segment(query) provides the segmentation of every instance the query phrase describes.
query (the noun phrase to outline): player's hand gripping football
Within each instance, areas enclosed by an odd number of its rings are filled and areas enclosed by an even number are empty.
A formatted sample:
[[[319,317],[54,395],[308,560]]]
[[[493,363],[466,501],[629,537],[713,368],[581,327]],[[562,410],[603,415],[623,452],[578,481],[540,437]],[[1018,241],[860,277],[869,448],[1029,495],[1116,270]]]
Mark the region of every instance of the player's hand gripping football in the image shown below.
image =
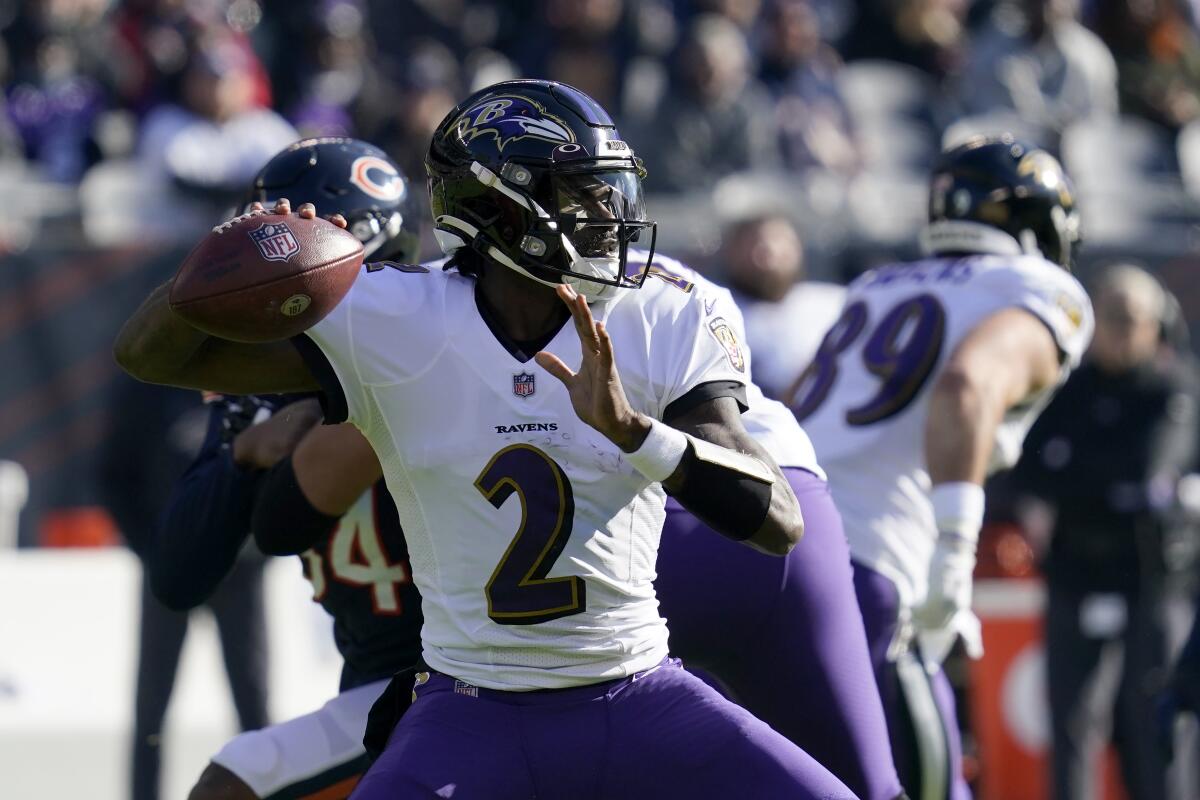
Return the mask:
[[[535,360],[541,367],[564,383],[568,391],[574,410],[580,419],[607,437],[625,452],[633,452],[641,446],[650,428],[650,421],[631,407],[616,368],[611,339],[603,324],[594,321],[585,298],[569,286],[559,285],[556,292],[570,310],[582,348],[582,361],[578,371],[573,371],[555,355],[545,351],[535,354]]]
[[[292,213],[290,199],[282,198],[275,202],[274,206],[270,212],[267,211],[261,202],[255,201],[249,207],[247,213],[255,215],[269,213],[285,215]],[[296,210],[297,215],[305,219],[315,219],[317,214],[315,206],[311,203],[303,203]],[[347,225],[346,219],[341,214],[327,215],[325,219],[340,228],[346,229]]]

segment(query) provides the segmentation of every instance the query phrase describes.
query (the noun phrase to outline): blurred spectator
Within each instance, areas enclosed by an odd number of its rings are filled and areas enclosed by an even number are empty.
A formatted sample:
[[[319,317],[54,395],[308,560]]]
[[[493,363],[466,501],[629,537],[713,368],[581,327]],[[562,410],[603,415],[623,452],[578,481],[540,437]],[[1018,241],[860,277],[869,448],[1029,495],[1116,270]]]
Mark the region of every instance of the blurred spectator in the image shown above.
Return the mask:
[[[189,12],[194,5],[178,0],[128,0],[119,4],[110,21],[114,32],[112,60],[114,99],[123,107],[141,116],[155,105],[168,101],[170,92],[188,62],[188,35],[207,24],[212,24],[213,20],[198,20]]]
[[[6,82],[8,113],[27,158],[39,165],[44,176],[54,181],[74,182],[101,156],[93,137],[95,124],[107,101],[102,83],[107,74],[104,62],[105,29],[97,24],[107,4],[101,0],[83,0],[77,3],[60,3],[38,0],[20,5],[20,11],[4,33],[11,77]],[[0,77],[6,71],[0,65]]]
[[[622,22],[625,3],[621,0],[542,0],[540,30],[523,43],[527,49],[516,58],[523,75],[561,81],[577,87],[594,98],[605,108],[622,108],[621,96],[626,63],[636,42],[629,35],[618,35],[619,29],[624,33]]]
[[[157,544],[157,526],[175,480],[182,474],[203,443],[208,414],[197,393],[140,383],[122,376],[115,392],[112,427],[101,457],[101,486],[105,502],[132,551],[145,563],[152,558]],[[154,800],[158,798],[163,724],[189,622],[189,614],[169,609],[152,594],[148,567],[143,573],[135,707],[131,754],[131,800]],[[241,728],[245,730],[268,726],[266,622],[263,589],[264,557],[249,548],[206,604],[215,616],[221,640],[221,648]]]
[[[263,164],[276,152],[299,137],[293,127],[277,113],[261,104],[261,69],[253,53],[241,38],[222,31],[199,35],[192,44],[174,102],[158,107],[146,115],[138,151],[148,180],[172,184],[184,190],[208,195],[220,203],[237,197]]]
[[[1190,363],[1159,353],[1166,296],[1156,280],[1140,268],[1119,265],[1103,274],[1094,293],[1097,326],[1087,361],[1070,378],[1032,429],[1014,476],[1018,487],[1048,507],[1042,519],[1053,519],[1043,565],[1050,591],[1046,615],[1047,663],[1052,722],[1054,798],[1080,800],[1097,796],[1092,781],[1100,720],[1110,719],[1125,784],[1134,798],[1177,798],[1168,788],[1166,763],[1156,741],[1154,702],[1172,655],[1185,632],[1189,592],[1185,580],[1192,566],[1172,556],[1189,549],[1169,546],[1174,537],[1195,532],[1176,529],[1173,511],[1178,479],[1194,463],[1197,426],[1195,377]],[[1098,687],[1112,687],[1120,675],[1115,695]]]
[[[722,261],[728,283],[744,316],[748,347],[753,355],[753,379],[768,396],[780,398],[806,368],[826,331],[839,316],[845,292],[844,287],[828,283],[805,281],[803,244],[793,224],[785,217],[775,214],[766,214],[745,219],[733,225],[724,237]]]
[[[866,59],[884,59],[909,64],[939,79],[956,71],[961,63],[964,46],[964,24],[970,0],[858,0],[857,15],[838,48],[847,60]]]
[[[404,61],[413,48],[432,41],[450,50],[462,64],[468,65],[500,50],[511,55],[528,43],[534,31],[542,0],[408,0],[399,4],[394,0],[366,0],[366,9],[371,31],[382,57]],[[287,10],[292,0],[274,0]]]
[[[1092,13],[1093,27],[1112,52],[1117,64],[1121,112],[1143,116],[1173,130],[1200,116],[1200,38],[1188,11],[1180,0],[1095,0]]]
[[[837,84],[837,76],[842,64],[836,52],[821,40],[817,18],[809,0],[772,0],[764,17],[764,30],[759,77],[775,98],[783,161],[788,168],[801,171],[814,167],[821,167],[844,174],[852,173],[859,165],[859,156],[854,139],[850,115]]]
[[[438,124],[460,99],[463,88],[459,66],[452,53],[440,43],[429,41],[415,48],[406,61],[386,63],[380,73],[387,80],[383,92],[388,102],[374,103],[360,102],[355,108],[355,118],[360,137],[377,145],[399,164],[407,176],[421,176],[425,174],[424,160],[432,133]],[[428,216],[428,192],[418,190],[413,198],[424,216]],[[432,236],[427,229],[425,237]]]
[[[749,53],[744,35],[732,22],[716,15],[697,16],[687,33],[677,59],[675,81],[652,117],[634,121],[631,141],[649,166],[647,185],[652,191],[701,191],[711,188],[718,179],[738,171],[772,168],[779,163],[776,126],[769,96],[749,72]]]
[[[16,131],[11,124],[7,108],[6,96],[0,91],[0,161],[22,159],[24,155],[24,149]],[[0,40],[0,87],[8,87],[8,65],[7,50],[1,38]]]
[[[1021,119],[1060,133],[1068,124],[1095,116],[1115,116],[1117,109],[1117,74],[1115,62],[1102,41],[1078,22],[1076,0],[1010,0],[997,5],[982,28],[972,38],[968,61],[959,81],[957,95],[963,111],[973,115],[1001,109],[1013,109]]]
[[[291,14],[291,23],[301,43],[303,57],[283,70],[290,91],[282,106],[303,137],[337,136],[355,136],[362,120],[358,117],[363,110],[378,109],[377,113],[387,113],[390,88],[377,69],[377,61],[365,29],[367,21],[360,4],[349,0],[320,3],[308,14]]]
[[[763,0],[693,0],[690,4],[693,10],[700,13],[710,13],[725,17],[734,23],[748,35],[758,20]]]

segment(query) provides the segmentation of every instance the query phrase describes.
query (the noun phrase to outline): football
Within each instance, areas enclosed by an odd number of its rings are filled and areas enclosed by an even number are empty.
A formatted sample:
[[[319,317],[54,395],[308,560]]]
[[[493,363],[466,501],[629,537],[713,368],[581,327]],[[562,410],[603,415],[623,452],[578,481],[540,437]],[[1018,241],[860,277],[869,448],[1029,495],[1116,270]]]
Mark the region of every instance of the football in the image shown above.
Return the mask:
[[[295,215],[258,213],[239,216],[213,229],[189,254],[174,277],[169,296],[171,308],[192,326],[215,337],[246,343],[277,341],[302,333],[325,317],[345,297],[363,262],[363,245],[355,236],[323,219],[305,219]]]

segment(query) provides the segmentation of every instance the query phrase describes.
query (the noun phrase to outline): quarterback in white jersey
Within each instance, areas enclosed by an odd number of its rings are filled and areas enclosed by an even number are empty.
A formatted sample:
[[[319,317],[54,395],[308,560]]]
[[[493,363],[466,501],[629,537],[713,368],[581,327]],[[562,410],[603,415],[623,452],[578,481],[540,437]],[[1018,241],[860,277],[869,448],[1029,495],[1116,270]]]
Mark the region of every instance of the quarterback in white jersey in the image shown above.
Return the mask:
[[[619,678],[652,667],[667,655],[667,630],[658,613],[652,582],[665,499],[661,486],[642,475],[610,440],[575,416],[568,393],[515,346],[499,338],[475,303],[475,280],[459,271],[385,267],[360,278],[336,310],[309,332],[339,376],[326,394],[345,389],[346,418],[361,430],[376,451],[407,537],[413,577],[425,600],[424,657],[431,668],[478,686],[495,689],[557,689]],[[656,419],[696,385],[724,381],[740,386],[745,379],[711,329],[700,299],[657,280],[618,295],[593,312],[609,330],[626,394],[634,408]],[[582,358],[575,328],[564,326],[541,349],[575,365]],[[453,531],[488,531],[489,535],[448,535]]]
[[[293,344],[242,345],[204,337],[173,316],[158,289],[126,325],[115,346],[119,363],[141,379],[255,393],[322,388],[330,422],[346,418],[362,431],[378,457],[408,541],[413,579],[424,599],[423,651],[429,670],[417,676],[412,706],[380,741],[387,745],[354,791],[354,798],[461,797],[854,797],[849,790],[800,749],[667,658],[667,634],[651,587],[666,491],[721,534],[777,555],[790,551],[804,528],[795,496],[771,456],[747,434],[740,420],[745,372],[724,330],[697,296],[656,281],[628,261],[631,243],[654,239],[641,197],[642,165],[596,101],[564,84],[529,79],[482,88],[452,111],[435,132],[426,161],[436,233],[453,262],[447,271],[382,262],[368,266],[335,311]]]
[[[827,333],[813,361],[792,387],[787,403],[812,436],[846,524],[859,597],[893,734],[893,746],[906,790],[912,797],[966,797],[967,789],[956,768],[958,739],[949,689],[939,664],[958,634],[974,656],[981,652],[978,622],[970,611],[972,571],[984,507],[983,480],[990,470],[1015,463],[1026,431],[1085,350],[1093,327],[1090,301],[1068,270],[1079,226],[1069,181],[1052,155],[1006,136],[972,140],[944,154],[932,173],[929,225],[922,238],[930,259],[874,269],[851,283],[840,318]],[[896,741],[896,732],[916,729],[917,742]],[[904,688],[906,703],[888,693],[896,684]],[[905,710],[912,713],[912,726],[893,719]],[[936,730],[939,708],[945,730]],[[899,682],[886,675],[899,669]]]

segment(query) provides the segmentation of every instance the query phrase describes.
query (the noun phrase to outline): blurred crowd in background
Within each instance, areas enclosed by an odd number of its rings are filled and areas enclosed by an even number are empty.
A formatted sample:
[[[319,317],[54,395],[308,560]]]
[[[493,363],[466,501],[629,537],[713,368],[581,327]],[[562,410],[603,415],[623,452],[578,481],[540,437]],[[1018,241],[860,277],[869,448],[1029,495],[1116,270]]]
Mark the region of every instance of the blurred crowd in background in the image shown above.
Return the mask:
[[[67,221],[84,240],[106,245],[156,236],[188,241],[219,204],[231,204],[266,157],[296,137],[347,134],[375,142],[420,180],[422,154],[435,123],[468,91],[501,79],[532,74],[576,84],[614,112],[622,132],[649,164],[648,190],[668,248],[712,266],[720,260],[720,225],[760,214],[784,215],[800,229],[813,274],[843,280],[871,262],[911,247],[924,211],[926,171],[942,144],[978,130],[1012,129],[1061,155],[1080,186],[1089,240],[1104,246],[1149,242],[1157,252],[1192,244],[1200,186],[1200,37],[1191,0],[560,0],[0,0],[0,195],[6,198],[0,246],[12,251],[30,247],[51,221],[60,237]]]
[[[1178,360],[1160,368],[1176,377],[1150,380],[1147,365],[1165,363],[1151,346],[1129,380],[1140,396],[1197,398],[1186,338],[1200,321],[1200,193],[1200,0],[0,0],[0,291],[0,349],[8,374],[0,377],[0,457],[23,464],[33,492],[20,541],[53,543],[44,520],[30,520],[28,512],[86,503],[107,494],[80,479],[123,413],[155,443],[146,406],[104,399],[116,381],[108,350],[115,327],[145,289],[129,280],[127,247],[173,254],[146,271],[164,280],[182,248],[244,199],[250,179],[272,154],[300,137],[348,134],[383,147],[420,188],[428,136],[444,115],[471,90],[511,77],[535,76],[573,83],[613,112],[623,136],[646,162],[649,214],[659,222],[659,248],[732,285],[746,312],[756,377],[771,394],[785,390],[841,305],[839,284],[881,261],[912,256],[925,215],[929,167],[940,150],[977,132],[1013,131],[1059,156],[1076,182],[1086,240],[1077,270],[1085,282],[1114,261],[1145,266],[1169,292],[1153,304],[1153,333]],[[1052,446],[1028,457],[1023,469],[1057,473],[1011,494],[1048,494],[1051,486],[1090,486],[1095,495],[1067,498],[1086,511],[1107,508],[1110,483],[1151,487],[1161,471],[1153,457],[1115,459],[1131,474],[1079,477],[1052,461],[1059,430],[1044,428],[1037,435]],[[1110,525],[1115,543],[1149,519],[1192,543],[1181,550],[1168,535],[1137,574],[1181,576],[1195,568],[1196,523],[1176,525],[1162,509],[1178,507],[1173,488],[1167,500],[1083,525]],[[1032,572],[1032,550],[1022,545],[981,551],[981,569],[1018,576]],[[1190,444],[1199,436],[1162,400],[1142,422]],[[1115,546],[1088,556],[1128,566],[1131,555]],[[102,301],[81,307],[90,279],[107,282]],[[1169,480],[1196,469],[1194,454],[1183,454]],[[1170,598],[1190,600],[1191,583],[1181,578]],[[1138,587],[1104,585],[1087,591],[1138,593]],[[1102,431],[1082,434],[1080,441],[1115,442]],[[809,339],[796,334],[796,319],[808,320]],[[1091,661],[1060,682],[1069,689]],[[1115,311],[1114,331],[1133,331]],[[1163,666],[1130,667],[1135,678]],[[1200,516],[1199,477],[1190,486]],[[1055,730],[1060,745],[1077,732]],[[1114,424],[1101,413],[1093,428]]]

